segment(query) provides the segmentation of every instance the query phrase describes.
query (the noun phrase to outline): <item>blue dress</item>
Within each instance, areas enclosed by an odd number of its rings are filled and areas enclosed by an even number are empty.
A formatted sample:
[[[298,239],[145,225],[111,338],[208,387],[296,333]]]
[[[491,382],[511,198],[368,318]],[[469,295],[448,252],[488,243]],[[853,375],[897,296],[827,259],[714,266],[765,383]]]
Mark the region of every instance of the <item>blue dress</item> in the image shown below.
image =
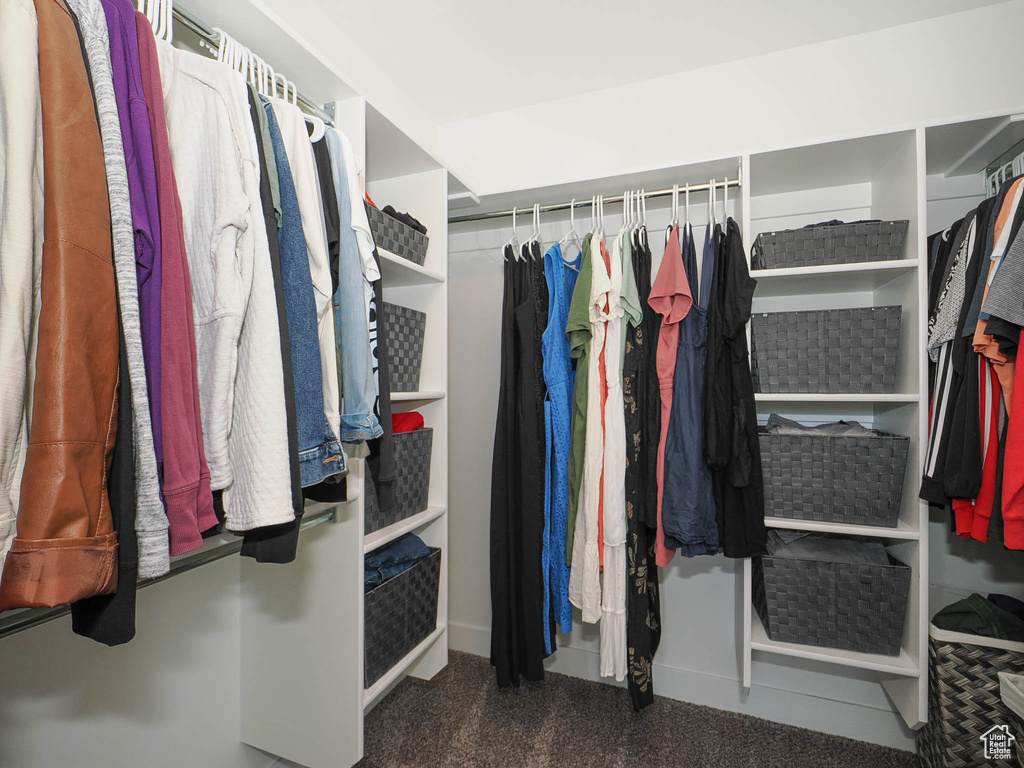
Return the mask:
[[[684,266],[690,284],[697,299],[680,325],[674,380],[674,391],[665,454],[665,471],[662,522],[667,546],[676,549],[683,556],[714,555],[720,551],[712,477],[703,457],[704,419],[703,409],[706,361],[707,310],[714,265],[714,249],[709,226],[704,241],[702,279],[699,288],[693,237],[689,237],[683,254]]]
[[[546,424],[545,517],[543,552],[545,583],[544,621],[547,629],[552,613],[563,634],[570,632],[572,627],[572,607],[568,599],[569,569],[566,556],[566,545],[568,506],[568,466],[571,437],[571,413],[575,374],[566,333],[569,309],[581,261],[581,255],[568,265],[564,260],[560,243],[556,243],[545,253],[544,266],[549,298],[548,323],[542,337],[543,371],[547,392],[544,411]]]

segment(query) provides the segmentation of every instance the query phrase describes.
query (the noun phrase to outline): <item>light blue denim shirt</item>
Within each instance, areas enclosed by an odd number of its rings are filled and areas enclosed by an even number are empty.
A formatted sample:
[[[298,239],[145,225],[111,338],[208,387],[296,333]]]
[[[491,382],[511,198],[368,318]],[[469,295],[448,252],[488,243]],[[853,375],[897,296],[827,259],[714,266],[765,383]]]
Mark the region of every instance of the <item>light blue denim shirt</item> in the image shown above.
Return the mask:
[[[359,442],[380,437],[383,431],[374,413],[376,393],[370,337],[364,290],[365,281],[356,233],[352,225],[352,205],[341,139],[336,131],[329,129],[326,134],[327,144],[333,167],[334,183],[340,211],[340,237],[339,286],[333,298],[337,337],[341,355],[341,387],[342,391],[341,438],[343,442]]]
[[[279,244],[283,288],[293,368],[301,482],[303,487],[314,485],[333,475],[348,473],[346,459],[325,414],[322,385],[322,372],[315,300],[299,204],[281,132],[272,106],[263,100],[278,173],[282,211]]]

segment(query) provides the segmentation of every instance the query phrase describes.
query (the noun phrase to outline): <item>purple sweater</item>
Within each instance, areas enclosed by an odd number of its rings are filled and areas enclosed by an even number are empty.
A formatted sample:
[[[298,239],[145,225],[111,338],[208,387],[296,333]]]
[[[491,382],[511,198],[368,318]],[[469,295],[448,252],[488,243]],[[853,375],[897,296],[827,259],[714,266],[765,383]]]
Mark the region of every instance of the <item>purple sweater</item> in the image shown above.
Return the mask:
[[[154,151],[147,103],[143,89],[134,6],[129,0],[101,0],[108,26],[113,81],[126,159],[135,242],[141,330],[155,449],[162,487],[163,481],[163,428],[161,414],[161,302],[161,234]]]

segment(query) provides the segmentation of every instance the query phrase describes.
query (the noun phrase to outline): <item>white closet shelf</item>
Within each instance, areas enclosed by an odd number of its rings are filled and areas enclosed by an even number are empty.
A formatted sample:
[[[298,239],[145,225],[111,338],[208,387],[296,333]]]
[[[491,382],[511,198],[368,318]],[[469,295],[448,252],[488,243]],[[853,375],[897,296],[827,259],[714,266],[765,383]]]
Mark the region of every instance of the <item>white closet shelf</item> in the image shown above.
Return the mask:
[[[435,401],[445,398],[446,392],[442,390],[422,390],[424,391],[401,392],[392,392],[390,396],[391,402],[416,401]]]
[[[443,274],[426,268],[399,256],[383,248],[378,248],[384,285],[389,288],[444,283],[446,278]]]
[[[918,268],[919,260],[915,258],[888,261],[752,270],[750,274],[758,281],[755,293],[756,298],[811,294],[873,291],[901,276],[914,272]]]
[[[895,528],[791,519],[765,516],[765,524],[767,528],[785,529],[881,538],[889,539],[916,540],[920,538],[920,531],[901,520]]]
[[[369,688],[364,689],[363,698],[363,707],[364,711],[373,705],[388,688],[408,670],[444,632],[446,627],[446,622],[439,619],[435,630],[424,640]]]
[[[752,609],[752,631],[751,648],[755,651],[807,659],[906,677],[920,677],[920,669],[903,648],[898,656],[889,656],[791,643],[772,641],[768,636],[756,612]]]
[[[443,515],[446,510],[446,506],[432,506],[417,514],[374,532],[364,536],[364,554],[375,550],[407,533],[435,520]]]
[[[911,393],[895,393],[885,394],[863,393],[755,393],[755,402],[778,402],[811,403],[824,402],[847,403],[917,403],[921,400],[919,395]]]

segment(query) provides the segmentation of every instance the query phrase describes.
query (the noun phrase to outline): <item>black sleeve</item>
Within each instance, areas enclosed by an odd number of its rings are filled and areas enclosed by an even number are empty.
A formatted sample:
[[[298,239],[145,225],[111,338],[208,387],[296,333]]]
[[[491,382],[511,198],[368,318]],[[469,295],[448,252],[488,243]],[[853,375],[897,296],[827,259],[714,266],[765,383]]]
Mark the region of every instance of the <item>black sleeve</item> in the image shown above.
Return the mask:
[[[108,480],[108,492],[114,528],[118,539],[118,566],[117,588],[113,594],[89,597],[71,605],[72,629],[77,634],[111,646],[127,643],[134,638],[136,631],[135,617],[138,570],[138,551],[135,525],[136,515],[136,499],[134,441],[132,418],[131,395],[126,348],[122,327],[119,333],[119,368],[117,433]]]

